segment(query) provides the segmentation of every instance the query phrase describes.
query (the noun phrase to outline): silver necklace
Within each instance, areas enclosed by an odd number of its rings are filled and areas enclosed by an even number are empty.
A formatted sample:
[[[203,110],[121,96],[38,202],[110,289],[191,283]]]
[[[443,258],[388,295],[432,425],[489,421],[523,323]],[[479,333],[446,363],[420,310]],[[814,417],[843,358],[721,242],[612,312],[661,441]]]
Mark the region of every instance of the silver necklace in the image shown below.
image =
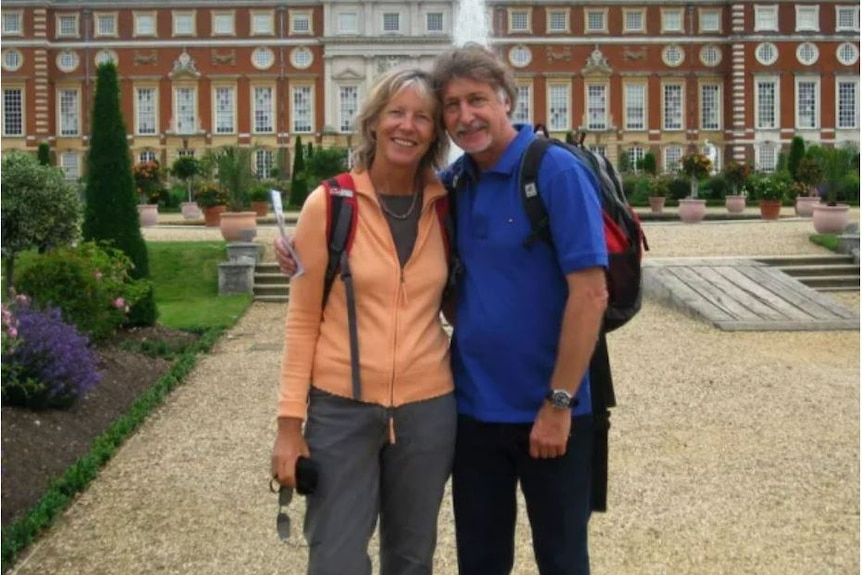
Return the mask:
[[[389,208],[387,206],[381,194],[377,191],[375,186],[375,193],[381,208],[383,212],[392,217],[399,220],[406,220],[412,214],[416,207],[419,194],[418,192],[418,188],[413,190],[412,197],[412,201],[407,211],[403,214],[398,214],[394,212]]]

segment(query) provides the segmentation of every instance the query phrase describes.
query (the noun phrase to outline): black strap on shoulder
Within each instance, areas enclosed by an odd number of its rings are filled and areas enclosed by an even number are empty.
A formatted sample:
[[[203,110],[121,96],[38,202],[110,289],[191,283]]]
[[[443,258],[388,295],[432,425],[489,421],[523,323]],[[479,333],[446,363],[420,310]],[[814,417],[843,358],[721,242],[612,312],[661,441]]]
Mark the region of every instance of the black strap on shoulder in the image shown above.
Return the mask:
[[[354,285],[349,263],[349,259],[347,251],[343,251],[341,255],[341,277],[345,287],[348,315],[348,322],[351,356],[352,388],[353,399],[359,401],[361,397],[360,368],[359,358],[358,327]]]
[[[529,145],[521,159],[519,182],[523,206],[531,226],[532,231],[522,244],[528,248],[540,240],[552,244],[549,218],[543,201],[539,194],[537,181],[539,168],[542,159],[546,151],[551,145],[551,141],[544,138],[535,138]]]

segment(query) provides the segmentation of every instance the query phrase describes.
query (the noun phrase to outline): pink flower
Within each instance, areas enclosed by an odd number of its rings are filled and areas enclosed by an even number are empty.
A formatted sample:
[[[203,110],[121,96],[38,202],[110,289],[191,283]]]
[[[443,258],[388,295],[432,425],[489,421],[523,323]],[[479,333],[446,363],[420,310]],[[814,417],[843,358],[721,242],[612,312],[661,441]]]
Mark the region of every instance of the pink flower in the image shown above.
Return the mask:
[[[16,328],[12,327],[10,327],[7,331],[8,336],[13,339],[17,337],[18,333]]]
[[[100,280],[102,279],[103,275],[101,271],[97,270],[94,273],[94,275],[95,279]]]
[[[126,305],[125,301],[122,297],[118,297],[120,298],[115,299],[113,303],[114,307],[118,309],[122,309],[127,306]]]
[[[20,294],[15,296],[15,299],[17,303],[22,305],[26,304],[29,300],[28,296],[24,295],[25,294]]]

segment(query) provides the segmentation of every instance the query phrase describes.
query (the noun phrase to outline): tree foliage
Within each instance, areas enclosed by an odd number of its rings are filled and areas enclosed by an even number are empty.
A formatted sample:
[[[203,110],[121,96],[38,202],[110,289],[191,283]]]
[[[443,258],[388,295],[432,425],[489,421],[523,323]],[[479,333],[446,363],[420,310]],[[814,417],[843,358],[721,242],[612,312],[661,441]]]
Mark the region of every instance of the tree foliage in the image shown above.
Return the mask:
[[[41,142],[38,147],[37,151],[37,155],[38,161],[41,165],[48,166],[52,165],[51,158],[50,149],[50,145],[46,142]]]
[[[310,180],[313,183],[321,182],[347,170],[347,150],[343,148],[328,148],[326,149],[318,148],[308,160],[305,171],[307,176],[306,180]]]
[[[795,136],[791,142],[789,154],[787,158],[787,168],[794,181],[797,181],[797,171],[800,162],[805,155],[805,146],[803,138],[799,136]]]
[[[254,180],[254,176],[251,166],[251,149],[234,146],[227,146],[218,151],[215,156],[215,161],[218,173],[218,179],[220,186],[227,196],[227,210],[235,212],[241,211],[250,207],[249,190]]]
[[[192,181],[201,171],[200,161],[193,156],[179,156],[173,163],[170,170],[171,174],[185,183],[187,188],[188,201],[192,202],[192,193],[191,189]]]
[[[650,175],[656,175],[657,171],[657,164],[655,155],[651,152],[647,152],[642,160],[644,172]]]

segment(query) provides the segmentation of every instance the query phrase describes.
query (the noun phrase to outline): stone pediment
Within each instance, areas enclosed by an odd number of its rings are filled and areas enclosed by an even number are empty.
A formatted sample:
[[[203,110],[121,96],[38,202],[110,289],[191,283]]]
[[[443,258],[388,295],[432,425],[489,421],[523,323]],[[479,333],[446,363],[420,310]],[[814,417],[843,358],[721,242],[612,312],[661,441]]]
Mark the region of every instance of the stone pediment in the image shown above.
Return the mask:
[[[333,79],[339,81],[360,80],[364,79],[364,75],[357,72],[351,68],[346,68],[333,76]]]
[[[587,59],[585,67],[581,70],[584,76],[597,76],[595,75],[607,76],[611,75],[612,71],[607,59],[601,51],[597,44],[595,48]]]
[[[184,48],[183,51],[174,63],[173,68],[169,75],[170,79],[179,79],[183,78],[198,79],[201,77],[201,73],[197,69],[194,61]]]

